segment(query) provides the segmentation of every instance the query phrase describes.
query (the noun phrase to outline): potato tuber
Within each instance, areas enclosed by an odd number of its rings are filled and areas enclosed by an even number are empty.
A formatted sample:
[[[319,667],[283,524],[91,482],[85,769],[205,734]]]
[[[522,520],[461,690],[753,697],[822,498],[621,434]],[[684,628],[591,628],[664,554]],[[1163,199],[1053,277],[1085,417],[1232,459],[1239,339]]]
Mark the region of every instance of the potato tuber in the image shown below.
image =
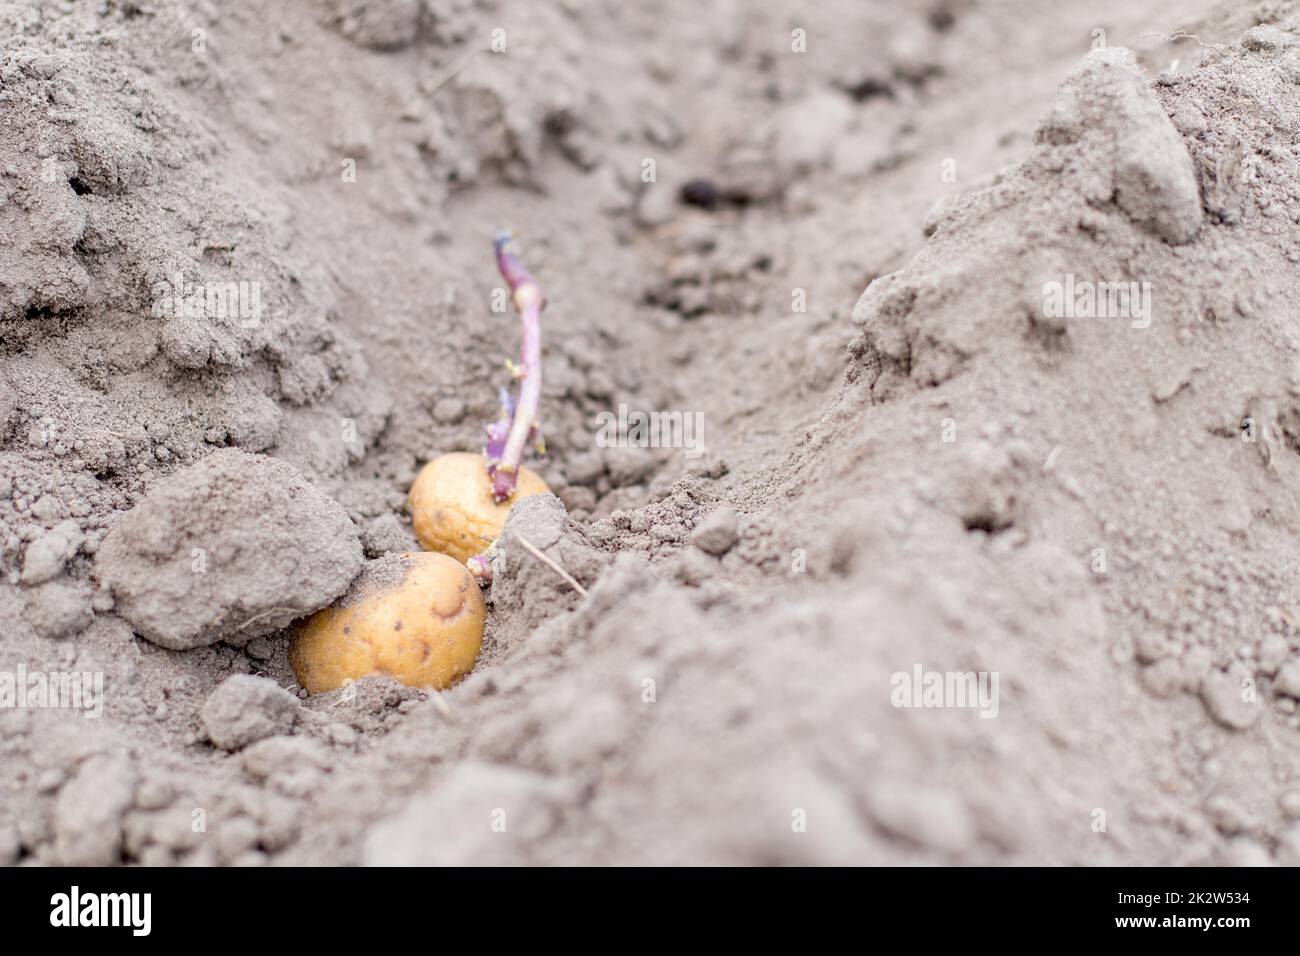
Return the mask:
[[[513,499],[501,502],[494,500],[491,481],[485,469],[482,456],[471,453],[448,453],[426,464],[411,487],[408,502],[415,533],[423,548],[445,554],[463,562],[485,551],[500,534],[514,501],[525,496],[550,491],[545,482],[529,468],[521,466],[517,477]]]
[[[464,565],[445,555],[425,552],[388,555],[369,564],[342,599],[295,626],[289,659],[300,684],[311,694],[337,689],[349,680],[373,675],[386,676],[412,686],[444,690],[471,670],[480,648],[486,615],[485,603],[477,582]]]

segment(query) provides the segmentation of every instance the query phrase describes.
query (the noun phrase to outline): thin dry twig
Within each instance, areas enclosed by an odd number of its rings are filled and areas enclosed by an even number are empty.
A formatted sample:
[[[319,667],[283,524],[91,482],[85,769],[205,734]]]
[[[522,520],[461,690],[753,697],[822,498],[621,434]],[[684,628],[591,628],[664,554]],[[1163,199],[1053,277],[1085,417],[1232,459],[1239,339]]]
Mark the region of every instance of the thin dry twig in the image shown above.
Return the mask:
[[[588,592],[582,585],[559,564],[522,536],[515,532],[514,536],[516,540],[538,559],[550,567],[566,581],[576,592],[585,597]]]
[[[300,609],[289,607],[272,607],[256,614],[239,625],[235,629],[241,631],[256,622],[268,616],[276,613],[287,612],[301,613]]]
[[[1228,49],[1224,44],[1205,43],[1197,36],[1189,34],[1182,30],[1178,30],[1170,34],[1153,33],[1143,34],[1143,39],[1153,38],[1172,43],[1190,39],[1202,48],[1222,53]]]

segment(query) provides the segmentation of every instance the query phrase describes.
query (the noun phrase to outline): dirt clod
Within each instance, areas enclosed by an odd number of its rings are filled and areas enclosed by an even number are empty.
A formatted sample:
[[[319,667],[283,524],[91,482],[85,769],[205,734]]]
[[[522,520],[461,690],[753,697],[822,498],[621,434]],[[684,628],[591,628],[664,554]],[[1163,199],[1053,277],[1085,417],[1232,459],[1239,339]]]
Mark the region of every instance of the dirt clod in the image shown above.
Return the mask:
[[[300,707],[297,699],[268,678],[238,674],[228,678],[215,689],[204,704],[200,713],[201,720],[210,740],[223,750],[236,751],[272,735],[285,733],[291,729],[298,718]]]
[[[229,450],[214,453],[169,477],[113,526],[96,555],[98,574],[113,590],[119,613],[147,638],[164,647],[183,650],[225,640],[243,642],[279,630],[288,623],[327,604],[342,593],[361,569],[363,558],[357,531],[339,506],[311,486],[292,467],[275,459]]]

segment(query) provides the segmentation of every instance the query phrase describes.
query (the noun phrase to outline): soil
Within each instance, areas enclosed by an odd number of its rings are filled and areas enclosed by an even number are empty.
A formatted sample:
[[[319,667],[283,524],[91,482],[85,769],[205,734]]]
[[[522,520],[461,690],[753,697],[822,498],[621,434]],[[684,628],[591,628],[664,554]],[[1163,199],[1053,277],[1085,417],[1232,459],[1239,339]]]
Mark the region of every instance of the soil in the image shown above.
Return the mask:
[[[1290,0],[781,2],[509,3],[480,0],[112,0],[84,5],[17,0],[0,6],[0,746],[0,864],[1300,864],[1300,326],[1300,5]],[[486,645],[472,674],[441,694],[376,677],[309,697],[288,666],[289,624],[344,595],[365,561],[417,549],[404,501],[419,466],[445,451],[479,451],[519,342],[490,244],[508,226],[545,293],[541,473],[556,494],[521,501],[494,553]],[[699,420],[703,447],[605,447],[599,423],[623,407]],[[100,681],[81,707],[19,706],[3,676],[75,674]],[[979,677],[977,700],[923,693],[929,675]],[[1124,314],[1093,315],[1122,282]]]

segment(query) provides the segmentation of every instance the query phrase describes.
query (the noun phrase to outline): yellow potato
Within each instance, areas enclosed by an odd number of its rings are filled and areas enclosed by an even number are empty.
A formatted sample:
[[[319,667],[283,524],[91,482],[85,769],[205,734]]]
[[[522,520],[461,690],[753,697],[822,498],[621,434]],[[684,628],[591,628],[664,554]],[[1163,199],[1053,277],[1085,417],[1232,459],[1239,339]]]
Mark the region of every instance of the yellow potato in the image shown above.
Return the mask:
[[[528,467],[520,467],[515,494],[506,502],[494,503],[483,456],[472,453],[449,453],[430,461],[419,472],[409,492],[409,509],[412,515],[414,532],[424,548],[451,556],[461,562],[484,552],[501,533],[512,504],[524,497],[549,491],[548,485]]]
[[[311,694],[334,690],[349,680],[372,675],[386,676],[412,686],[444,690],[471,670],[481,645],[487,608],[478,585],[466,567],[446,555],[424,552],[395,554],[370,562],[346,595],[332,606],[321,610],[296,627],[288,656],[300,684]]]

